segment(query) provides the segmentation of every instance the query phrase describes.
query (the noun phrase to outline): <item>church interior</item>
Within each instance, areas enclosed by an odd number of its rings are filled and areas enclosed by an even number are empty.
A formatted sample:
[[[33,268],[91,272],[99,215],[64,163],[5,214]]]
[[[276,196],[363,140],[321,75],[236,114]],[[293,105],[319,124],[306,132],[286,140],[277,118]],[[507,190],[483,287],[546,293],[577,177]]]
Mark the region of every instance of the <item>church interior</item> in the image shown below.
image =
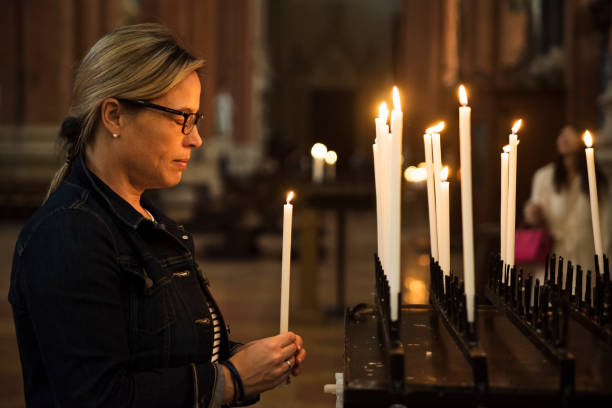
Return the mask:
[[[198,129],[202,139],[177,187],[145,192],[159,208],[194,234],[196,257],[231,328],[231,338],[244,342],[277,334],[281,299],[281,261],[283,249],[283,208],[288,190],[294,191],[290,255],[289,329],[301,335],[309,354],[301,374],[288,384],[264,393],[255,408],[391,406],[351,402],[356,389],[374,386],[367,381],[347,383],[351,356],[347,347],[351,309],[379,298],[375,256],[381,249],[381,221],[393,216],[381,207],[382,194],[373,151],[381,101],[392,107],[392,87],[397,86],[401,100],[399,201],[397,283],[391,282],[391,300],[398,293],[401,305],[427,305],[438,302],[432,292],[438,275],[433,254],[430,196],[424,133],[439,121],[446,123],[438,138],[450,182],[447,216],[448,264],[463,283],[466,258],[464,170],[458,92],[460,84],[467,89],[471,114],[471,201],[473,293],[482,313],[507,306],[498,291],[513,274],[489,276],[492,256],[505,267],[502,237],[510,227],[500,214],[500,195],[506,194],[500,179],[500,155],[516,120],[522,120],[514,168],[513,222],[519,251],[518,235],[529,223],[528,205],[536,193],[534,174],[550,163],[559,162],[559,138],[568,127],[581,137],[587,128],[592,136],[598,176],[612,181],[612,2],[603,0],[81,0],[10,0],[3,2],[0,29],[4,57],[0,67],[0,289],[4,297],[0,305],[0,407],[24,407],[23,381],[11,306],[7,300],[15,242],[23,225],[42,203],[54,173],[62,163],[57,144],[58,131],[69,106],[74,70],[89,48],[107,32],[127,24],[158,22],[170,28],[194,54],[204,59],[200,110],[204,115]],[[590,247],[584,269],[601,271],[602,290],[593,292],[603,311],[585,314],[601,332],[599,361],[576,359],[575,390],[580,395],[582,376],[595,383],[589,392],[611,399],[612,349],[612,319],[608,312],[612,294],[609,274],[593,263],[593,239],[598,263],[610,250],[612,188],[600,188],[598,226],[604,238],[593,238],[595,224],[585,183],[583,221],[579,227]],[[487,352],[491,390],[495,389],[495,358],[481,329],[482,348]],[[550,252],[545,261],[538,259],[520,271],[519,288],[527,284],[527,269],[551,268]],[[328,162],[313,156],[316,142],[337,153]],[[336,374],[345,374],[345,405],[338,405]],[[567,284],[559,284],[561,310],[564,297],[580,305],[572,293],[570,276]],[[500,296],[500,303],[486,299],[490,289]],[[403,341],[404,358],[411,355],[408,342]],[[566,207],[561,218],[572,218],[572,210]],[[464,362],[462,353],[448,353],[451,357]],[[508,348],[507,353],[522,353],[521,348]],[[559,235],[579,234],[566,228]],[[433,373],[426,385],[436,386]],[[440,277],[448,273],[441,261]],[[568,261],[572,253],[557,253]],[[570,323],[570,344],[575,323]],[[558,357],[558,343],[551,352]]]

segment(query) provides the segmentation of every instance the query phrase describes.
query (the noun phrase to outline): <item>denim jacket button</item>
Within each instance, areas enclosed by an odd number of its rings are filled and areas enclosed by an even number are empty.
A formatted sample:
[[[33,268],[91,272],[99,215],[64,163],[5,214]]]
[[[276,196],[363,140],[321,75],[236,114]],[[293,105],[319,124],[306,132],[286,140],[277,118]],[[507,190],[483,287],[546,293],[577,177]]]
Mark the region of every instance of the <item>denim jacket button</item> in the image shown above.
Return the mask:
[[[211,319],[207,317],[205,318],[195,320],[195,323],[198,324],[209,325],[211,323]]]

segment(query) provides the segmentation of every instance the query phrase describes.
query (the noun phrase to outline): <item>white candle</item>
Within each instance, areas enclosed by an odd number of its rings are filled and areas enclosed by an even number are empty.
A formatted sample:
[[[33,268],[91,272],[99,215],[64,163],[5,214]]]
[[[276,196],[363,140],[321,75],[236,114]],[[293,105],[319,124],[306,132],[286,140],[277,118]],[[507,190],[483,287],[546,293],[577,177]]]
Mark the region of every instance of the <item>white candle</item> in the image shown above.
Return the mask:
[[[288,331],[289,315],[290,276],[291,247],[292,217],[293,207],[290,201],[294,195],[293,191],[288,193],[286,204],[284,205],[283,228],[282,255],[282,269],[281,292],[280,325],[280,333],[284,333]]]
[[[450,221],[449,208],[450,210],[449,201],[449,182],[447,181],[448,173],[448,167],[445,166],[441,172],[440,193],[441,191],[440,203],[441,205],[439,209],[441,216],[440,218],[442,222],[440,229],[441,234],[439,242],[440,240],[441,245],[439,249],[440,259],[440,265],[445,274],[450,274]]]
[[[433,166],[431,134],[425,132],[424,137],[424,144],[427,181],[428,205],[429,226],[430,236],[430,243],[431,255],[435,261],[439,261],[438,248],[437,228],[436,215],[435,193],[434,186],[434,175]]]
[[[402,155],[402,114],[398,88],[394,87],[392,92],[393,102],[393,109],[391,115],[391,133],[390,168],[390,205],[389,209],[390,227],[390,257],[389,261],[390,267],[389,280],[391,299],[390,305],[391,313],[391,319],[395,322],[398,318],[398,296],[401,291],[400,255],[401,253],[401,187],[402,165],[401,161]]]
[[[324,173],[324,161],[327,151],[327,149],[325,145],[321,143],[316,143],[311,147],[312,165],[312,179],[313,183],[320,183],[323,181]]]
[[[506,230],[507,220],[508,198],[508,161],[510,146],[506,145],[503,152],[501,154],[501,186],[500,209],[500,257],[504,264],[506,260]],[[502,283],[505,279],[504,273],[502,274]]]
[[[601,228],[599,212],[598,197],[596,175],[595,171],[594,150],[591,145],[593,143],[591,134],[586,130],[583,137],[586,146],[585,151],[587,164],[590,198],[591,213],[595,252],[598,257],[598,264],[600,273],[603,273],[603,249],[601,233]]]
[[[439,210],[441,204],[440,201],[441,194],[440,187],[441,177],[440,179],[442,165],[441,162],[441,158],[440,133],[436,133],[442,130],[433,129],[431,134],[432,138],[433,167],[434,173],[434,186],[436,209],[437,240],[438,253],[440,253],[442,243],[441,240],[441,233],[440,229],[442,221],[441,220],[441,214]],[[441,126],[437,128],[443,128],[445,122],[441,122]]]
[[[328,150],[325,157],[325,162],[327,165],[327,170],[328,178],[330,181],[334,181],[336,176],[336,169],[337,155],[335,151],[331,150]]]
[[[374,162],[375,180],[376,200],[377,222],[377,254],[382,266],[383,248],[383,239],[384,237],[382,227],[382,213],[383,209],[382,204],[382,191],[380,176],[381,171],[380,168],[380,162],[378,150],[378,146],[376,143],[372,145],[373,151]]]
[[[508,172],[509,170],[508,185],[508,194],[506,236],[506,265],[509,265],[511,269],[515,264],[515,238],[516,216],[516,197],[517,175],[517,166],[518,140],[517,133],[522,123],[522,120],[517,120],[513,126],[512,132],[509,136],[509,145],[510,147]]]
[[[381,251],[379,255],[384,272],[387,277],[389,276],[389,267],[388,263],[390,246],[389,243],[389,225],[390,219],[388,215],[389,195],[390,182],[389,177],[389,171],[390,137],[386,123],[389,114],[387,106],[385,102],[380,105],[379,112],[379,118],[376,119],[377,136],[376,143],[377,159],[376,170],[378,174],[378,182],[380,212],[380,216],[378,220],[380,231]]]
[[[467,92],[462,84],[459,88],[459,97],[461,105],[459,111],[461,185],[463,257],[465,291],[466,297],[467,320],[472,324],[475,320],[475,270],[474,259],[473,226],[472,187],[471,156],[471,109],[468,105]]]

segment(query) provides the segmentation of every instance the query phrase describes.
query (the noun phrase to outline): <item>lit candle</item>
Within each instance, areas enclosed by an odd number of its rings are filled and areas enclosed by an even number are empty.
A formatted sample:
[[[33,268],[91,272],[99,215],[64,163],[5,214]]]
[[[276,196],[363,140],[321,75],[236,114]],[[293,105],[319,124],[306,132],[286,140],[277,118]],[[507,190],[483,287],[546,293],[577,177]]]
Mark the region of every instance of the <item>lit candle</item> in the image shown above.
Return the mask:
[[[507,220],[508,198],[508,161],[510,146],[505,145],[501,154],[501,187],[500,210],[500,257],[504,264],[506,260],[506,232]],[[505,279],[504,273],[502,274],[502,283]]]
[[[428,129],[424,135],[424,148],[425,152],[426,174],[427,185],[428,203],[429,229],[430,233],[430,243],[431,255],[435,261],[439,261],[438,248],[436,213],[435,193],[434,186],[434,176],[432,152],[432,138],[430,133],[426,133],[431,129]]]
[[[390,201],[389,211],[390,231],[389,229],[390,257],[388,260],[390,269],[389,276],[389,282],[391,298],[391,319],[395,322],[398,318],[398,295],[401,290],[400,256],[401,252],[401,187],[402,165],[401,161],[402,157],[402,117],[403,117],[399,95],[398,87],[393,87],[392,95],[393,103],[393,109],[391,115],[391,137],[389,162],[390,166]]]
[[[321,143],[315,143],[311,149],[311,155],[313,159],[312,164],[312,179],[313,183],[320,183],[323,181],[324,171],[324,161],[327,151],[327,149],[325,145]]]
[[[462,228],[464,279],[466,299],[467,319],[472,324],[475,320],[475,276],[474,255],[473,232],[472,186],[471,157],[471,109],[467,104],[468,102],[466,88],[462,84],[459,88],[459,97],[461,106],[459,107],[460,153],[461,178]]]
[[[440,218],[442,222],[440,229],[441,236],[439,241],[441,245],[439,249],[440,259],[440,265],[445,274],[450,274],[450,221],[449,208],[450,210],[449,201],[449,182],[447,181],[449,168],[445,166],[441,172],[440,193],[441,191],[440,203],[441,205],[439,209],[441,216]]]
[[[590,198],[590,203],[595,252],[598,257],[598,264],[600,273],[603,273],[603,249],[601,233],[598,199],[597,185],[595,169],[594,150],[592,146],[593,141],[590,133],[587,129],[584,134],[583,139],[586,146],[585,151],[587,164]]]
[[[336,169],[337,155],[335,151],[331,150],[328,150],[325,157],[325,162],[328,166],[327,170],[328,178],[330,181],[334,181],[336,176]]]
[[[507,211],[506,238],[506,265],[509,265],[511,269],[515,264],[515,243],[516,209],[516,197],[517,175],[517,156],[518,140],[517,133],[521,126],[523,120],[519,120],[515,122],[512,128],[512,132],[509,136],[509,147],[510,145],[508,172],[509,172],[508,182]]]
[[[375,120],[377,133],[375,155],[375,171],[377,180],[377,195],[378,201],[377,205],[380,209],[378,216],[378,229],[380,232],[380,249],[379,256],[385,275],[389,277],[389,268],[388,261],[390,256],[389,233],[390,224],[389,209],[389,196],[390,182],[389,173],[390,159],[389,161],[391,136],[388,131],[387,120],[389,113],[386,103],[382,102],[379,109],[379,117]]]
[[[383,241],[384,237],[383,230],[383,215],[382,196],[381,175],[379,154],[378,150],[379,146],[375,142],[372,147],[373,147],[374,166],[375,174],[376,205],[377,217],[377,253],[382,266],[383,264],[384,248]]]
[[[280,324],[280,333],[284,333],[288,331],[289,313],[290,278],[291,243],[292,223],[292,217],[293,207],[290,202],[294,195],[293,191],[290,191],[287,196],[286,203],[284,206],[283,227],[282,256],[282,270],[281,293]]]
[[[440,226],[442,225],[441,214],[439,210],[441,204],[440,201],[441,193],[440,189],[442,164],[441,163],[441,157],[440,134],[444,127],[444,122],[439,122],[437,125],[427,130],[426,132],[431,134],[432,138],[433,167],[434,173],[434,186],[436,209],[437,242],[438,251],[438,255],[440,255],[441,245],[442,247]]]

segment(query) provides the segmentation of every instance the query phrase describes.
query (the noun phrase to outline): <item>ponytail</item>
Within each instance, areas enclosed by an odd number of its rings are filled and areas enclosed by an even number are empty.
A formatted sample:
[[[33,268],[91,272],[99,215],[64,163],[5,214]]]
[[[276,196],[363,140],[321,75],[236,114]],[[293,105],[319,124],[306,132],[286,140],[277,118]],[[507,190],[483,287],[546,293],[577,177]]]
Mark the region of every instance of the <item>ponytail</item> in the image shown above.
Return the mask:
[[[84,146],[84,139],[82,136],[82,120],[72,116],[67,116],[62,123],[59,134],[59,140],[66,159],[60,168],[55,172],[43,202],[44,203],[49,197],[59,186],[63,182],[67,176],[74,160],[81,152]]]

